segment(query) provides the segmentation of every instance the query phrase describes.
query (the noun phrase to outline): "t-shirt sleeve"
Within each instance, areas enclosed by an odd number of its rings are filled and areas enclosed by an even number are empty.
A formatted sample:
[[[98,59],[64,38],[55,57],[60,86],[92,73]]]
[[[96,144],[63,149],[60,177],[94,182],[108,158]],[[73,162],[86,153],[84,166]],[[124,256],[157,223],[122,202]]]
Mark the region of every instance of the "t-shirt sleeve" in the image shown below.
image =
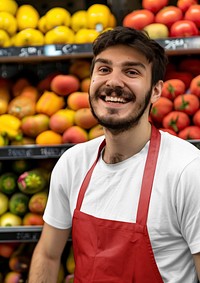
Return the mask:
[[[192,254],[200,252],[200,158],[198,157],[188,164],[184,169],[180,177],[177,192],[177,213],[180,226],[182,234],[188,244]]]
[[[57,162],[53,170],[52,169],[50,184],[48,199],[47,203],[43,217],[44,221],[50,225],[60,229],[67,229],[71,227],[72,217],[71,215],[69,202],[68,191],[66,190],[67,186],[67,164],[63,155]]]

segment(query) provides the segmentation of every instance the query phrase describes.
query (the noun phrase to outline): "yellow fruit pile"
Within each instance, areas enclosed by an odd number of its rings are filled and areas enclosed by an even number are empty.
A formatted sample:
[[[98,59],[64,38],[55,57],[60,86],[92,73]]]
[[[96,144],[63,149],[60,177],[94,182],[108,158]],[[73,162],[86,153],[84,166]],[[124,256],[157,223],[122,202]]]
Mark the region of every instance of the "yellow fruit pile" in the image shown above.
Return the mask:
[[[102,4],[93,4],[86,10],[81,10],[77,11],[72,14],[66,9],[61,7],[54,7],[47,11],[45,15],[40,16],[39,12],[31,5],[25,4],[19,6],[15,0],[0,0],[0,47],[21,46],[34,46],[50,44],[73,44],[92,43],[101,31],[102,32],[109,28],[116,26],[116,19],[115,17],[107,6]]]

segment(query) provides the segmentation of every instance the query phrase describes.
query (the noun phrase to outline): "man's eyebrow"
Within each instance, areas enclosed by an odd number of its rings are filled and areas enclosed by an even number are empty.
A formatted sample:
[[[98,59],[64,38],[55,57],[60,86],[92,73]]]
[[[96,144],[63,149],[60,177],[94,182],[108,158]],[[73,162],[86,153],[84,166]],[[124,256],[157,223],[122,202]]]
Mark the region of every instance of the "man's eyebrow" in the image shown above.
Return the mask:
[[[145,65],[140,62],[136,61],[127,61],[123,63],[122,66],[125,67],[140,67],[144,69],[146,69]]]
[[[123,61],[122,67],[140,67],[144,69],[146,69],[145,65],[140,62],[136,61],[125,61],[124,63]],[[112,65],[112,61],[107,59],[99,58],[98,58],[94,61],[95,65],[97,63],[101,63],[105,64]]]
[[[94,64],[98,63],[102,63],[112,65],[112,61],[107,59],[99,58],[97,58],[94,62]]]

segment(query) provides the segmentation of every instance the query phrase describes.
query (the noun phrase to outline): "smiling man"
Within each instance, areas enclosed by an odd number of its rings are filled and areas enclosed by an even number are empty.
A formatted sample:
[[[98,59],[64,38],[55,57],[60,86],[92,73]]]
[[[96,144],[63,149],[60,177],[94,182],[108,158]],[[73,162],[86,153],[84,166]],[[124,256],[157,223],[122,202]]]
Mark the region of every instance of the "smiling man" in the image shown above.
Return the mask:
[[[33,254],[28,283],[56,282],[61,256],[67,240],[71,232],[76,266],[74,283],[196,283],[200,274],[200,177],[197,168],[200,168],[200,151],[191,144],[165,132],[159,131],[149,122],[149,112],[152,104],[158,100],[161,94],[167,59],[163,48],[144,33],[130,28],[118,27],[101,34],[93,44],[94,55],[89,93],[90,104],[93,114],[104,128],[105,135],[84,143],[76,145],[65,152],[59,159],[52,172],[49,196],[44,216],[45,222],[41,237]]]

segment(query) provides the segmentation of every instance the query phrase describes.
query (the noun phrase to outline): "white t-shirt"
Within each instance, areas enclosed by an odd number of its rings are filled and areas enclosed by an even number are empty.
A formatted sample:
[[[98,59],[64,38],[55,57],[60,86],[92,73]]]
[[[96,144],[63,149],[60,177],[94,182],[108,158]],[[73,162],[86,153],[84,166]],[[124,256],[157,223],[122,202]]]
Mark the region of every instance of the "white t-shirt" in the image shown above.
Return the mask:
[[[147,225],[156,261],[162,277],[165,283],[197,283],[197,278],[191,253],[192,254],[200,252],[200,150],[188,142],[161,131],[161,143],[155,175],[150,204]],[[92,177],[82,204],[81,210],[96,217],[129,222],[135,222],[143,172],[148,150],[149,141],[140,152],[126,160],[116,164],[107,164],[100,158],[93,172]],[[66,151],[59,159],[52,172],[49,197],[44,216],[44,221],[55,227],[62,229],[71,228],[73,212],[76,205],[77,196],[84,177],[96,158],[99,145],[104,137],[99,137],[88,142],[76,145]]]

